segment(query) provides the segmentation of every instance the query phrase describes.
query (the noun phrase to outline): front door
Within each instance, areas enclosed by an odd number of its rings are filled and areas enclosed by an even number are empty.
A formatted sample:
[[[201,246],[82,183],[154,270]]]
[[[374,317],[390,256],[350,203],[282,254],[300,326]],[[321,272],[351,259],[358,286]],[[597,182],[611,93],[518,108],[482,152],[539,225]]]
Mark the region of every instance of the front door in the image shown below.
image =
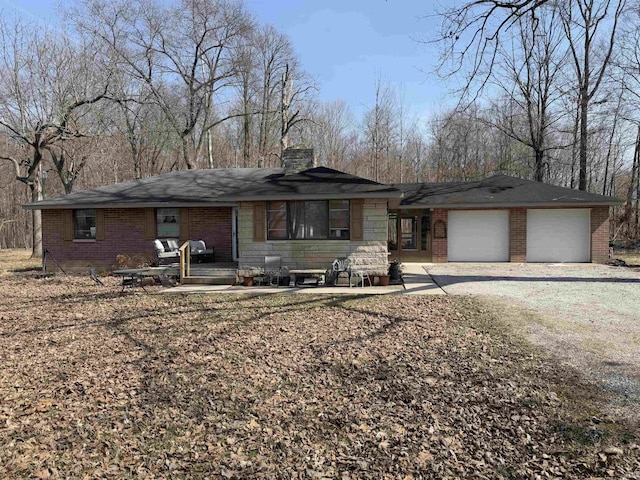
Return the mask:
[[[405,211],[389,212],[388,221],[388,248],[392,259],[397,259],[401,261],[431,261],[431,233],[430,210],[424,210],[422,211]]]

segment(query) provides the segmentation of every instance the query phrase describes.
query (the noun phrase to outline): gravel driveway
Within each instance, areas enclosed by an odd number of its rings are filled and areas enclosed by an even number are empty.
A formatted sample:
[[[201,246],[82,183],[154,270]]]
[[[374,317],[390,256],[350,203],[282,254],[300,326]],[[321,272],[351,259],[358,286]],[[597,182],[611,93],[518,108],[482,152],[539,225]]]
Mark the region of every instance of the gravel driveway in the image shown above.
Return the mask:
[[[621,399],[636,404],[640,402],[640,269],[589,264],[431,264],[423,267],[448,295],[481,295],[498,308],[501,315],[513,325],[524,328],[531,341],[542,346],[561,359],[603,381],[606,387],[621,395]]]

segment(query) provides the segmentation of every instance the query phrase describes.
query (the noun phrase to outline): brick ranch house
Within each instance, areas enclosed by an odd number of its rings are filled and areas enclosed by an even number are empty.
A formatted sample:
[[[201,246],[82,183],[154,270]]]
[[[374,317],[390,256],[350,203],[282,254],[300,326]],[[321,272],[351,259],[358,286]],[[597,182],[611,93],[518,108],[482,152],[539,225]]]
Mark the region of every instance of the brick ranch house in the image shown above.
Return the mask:
[[[324,167],[315,167],[312,149],[288,149],[283,156],[283,169],[222,169],[179,171],[79,192],[26,205],[26,209],[42,209],[43,246],[59,264],[68,269],[86,270],[90,267],[114,269],[119,253],[155,260],[154,239],[204,240],[208,248],[214,248],[217,262],[237,262],[239,271],[263,265],[265,255],[280,255],[283,266],[291,268],[327,268],[336,257],[358,257],[362,265],[372,272],[386,272],[389,260],[433,262],[604,262],[608,259],[609,207],[621,203],[614,198],[501,175],[478,181],[404,184],[382,184]]]

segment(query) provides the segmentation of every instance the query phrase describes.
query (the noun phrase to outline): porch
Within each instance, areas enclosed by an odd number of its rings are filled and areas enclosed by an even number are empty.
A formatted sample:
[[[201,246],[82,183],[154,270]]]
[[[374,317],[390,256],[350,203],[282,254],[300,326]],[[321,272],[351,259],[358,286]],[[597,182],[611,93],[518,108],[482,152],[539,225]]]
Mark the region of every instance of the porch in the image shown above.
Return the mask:
[[[237,262],[217,262],[215,263],[195,264],[190,264],[188,271],[184,270],[179,263],[174,263],[165,266],[149,267],[147,270],[149,275],[153,275],[180,278],[181,285],[194,284],[219,285],[232,285],[237,282],[237,276],[238,266]]]
[[[424,267],[424,263],[404,263],[403,267],[403,283],[384,286],[376,285],[363,288],[357,287],[350,288],[346,285],[338,286],[256,286],[200,284],[183,284],[175,287],[164,289],[159,293],[168,294],[216,294],[236,294],[257,295],[280,294],[300,294],[331,295],[341,294],[348,295],[381,295],[398,294],[421,295],[441,295],[445,293],[433,280]]]

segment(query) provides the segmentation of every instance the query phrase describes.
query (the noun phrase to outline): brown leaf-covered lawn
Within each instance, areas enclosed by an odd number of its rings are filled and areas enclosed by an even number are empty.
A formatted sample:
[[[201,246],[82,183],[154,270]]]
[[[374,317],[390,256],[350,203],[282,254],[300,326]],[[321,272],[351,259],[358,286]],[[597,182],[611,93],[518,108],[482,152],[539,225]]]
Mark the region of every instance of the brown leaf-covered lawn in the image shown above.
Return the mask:
[[[7,255],[0,254],[5,272],[0,277],[0,478],[587,478],[591,476],[640,479],[637,427],[609,417],[598,409],[599,391],[581,382],[576,372],[565,370],[507,333],[486,306],[469,298],[404,296],[371,297],[279,295],[252,297],[209,295],[182,296],[153,294],[121,294],[115,278],[107,278],[105,288],[94,285],[88,277],[57,275],[50,279],[9,272]]]

